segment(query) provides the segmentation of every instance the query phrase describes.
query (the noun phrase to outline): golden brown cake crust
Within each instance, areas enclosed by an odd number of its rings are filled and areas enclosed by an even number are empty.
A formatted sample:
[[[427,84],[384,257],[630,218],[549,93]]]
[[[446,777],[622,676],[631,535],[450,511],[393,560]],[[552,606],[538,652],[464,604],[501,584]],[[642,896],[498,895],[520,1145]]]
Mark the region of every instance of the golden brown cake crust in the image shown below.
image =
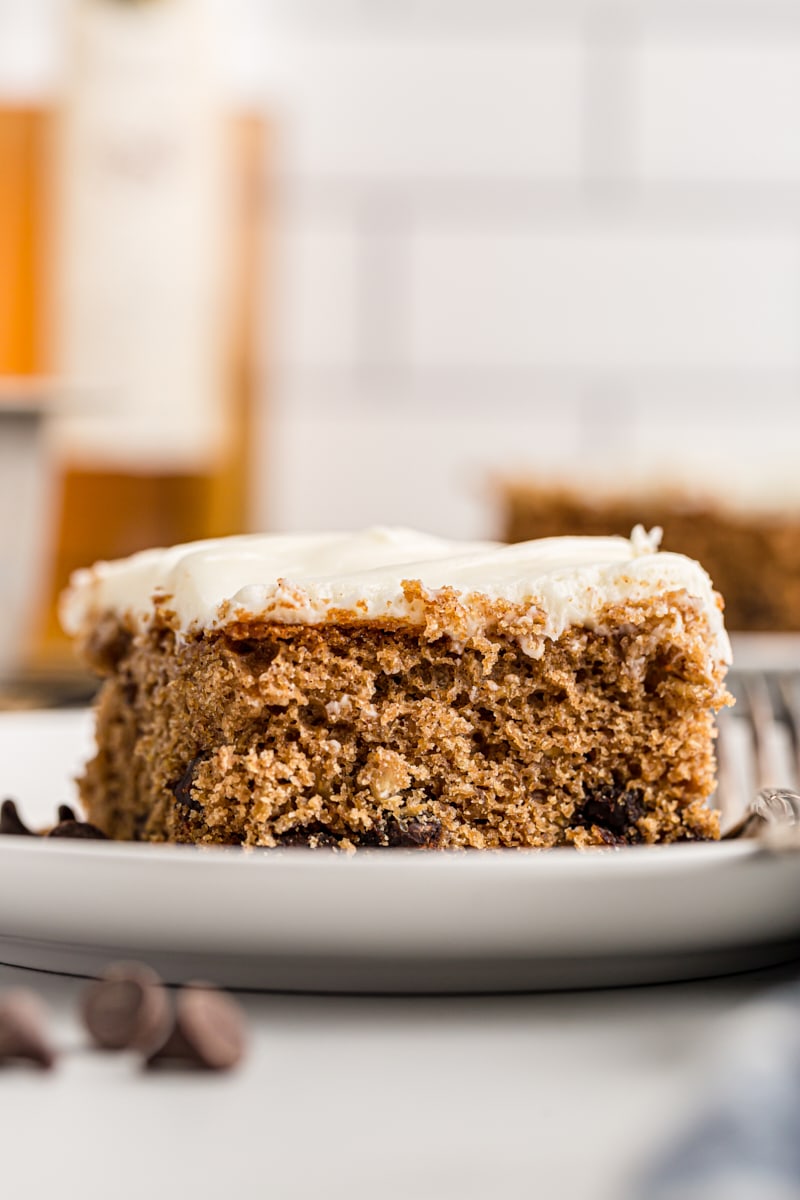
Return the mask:
[[[704,839],[718,837],[717,815],[705,806],[714,784],[712,710],[727,701],[705,618],[688,596],[678,593],[606,610],[597,629],[570,628],[555,641],[542,639],[539,658],[523,651],[519,639],[536,640],[535,619],[510,605],[494,604],[496,620],[475,637],[453,638],[454,598],[445,594],[429,603],[424,626],[241,624],[223,631],[198,633],[182,644],[166,625],[134,635],[114,620],[98,625],[85,653],[107,677],[98,702],[98,752],[79,783],[89,819],[116,838],[258,845],[474,847],[592,845]]]

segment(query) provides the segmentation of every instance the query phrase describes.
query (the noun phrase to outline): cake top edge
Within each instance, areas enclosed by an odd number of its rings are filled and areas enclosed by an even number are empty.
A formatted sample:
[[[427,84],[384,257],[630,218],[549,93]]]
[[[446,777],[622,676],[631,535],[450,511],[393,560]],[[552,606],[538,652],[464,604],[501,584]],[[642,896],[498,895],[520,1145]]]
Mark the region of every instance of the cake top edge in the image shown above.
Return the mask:
[[[607,606],[681,590],[696,599],[705,611],[722,659],[730,659],[719,603],[708,576],[699,564],[682,555],[658,551],[660,529],[647,533],[638,525],[629,537],[560,537],[513,544],[454,541],[403,528],[376,527],[356,533],[253,534],[154,549],[75,572],[61,602],[62,625],[72,635],[84,635],[99,616],[111,612],[142,627],[152,620],[157,608],[168,609],[180,633],[258,619],[289,623],[321,623],[336,613],[349,613],[355,620],[419,619],[404,584],[417,583],[430,593],[449,587],[460,594],[537,608],[543,614],[548,636],[557,636],[570,625],[588,623]]]

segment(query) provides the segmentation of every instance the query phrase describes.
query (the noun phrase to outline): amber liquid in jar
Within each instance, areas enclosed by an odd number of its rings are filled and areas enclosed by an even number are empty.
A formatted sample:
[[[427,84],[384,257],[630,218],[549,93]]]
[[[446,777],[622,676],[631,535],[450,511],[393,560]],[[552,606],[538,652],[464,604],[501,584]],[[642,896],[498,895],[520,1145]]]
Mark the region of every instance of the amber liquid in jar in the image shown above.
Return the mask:
[[[45,270],[46,246],[44,211],[50,115],[44,108],[0,102],[0,378],[37,376],[46,369],[46,357],[43,318],[42,278]]]

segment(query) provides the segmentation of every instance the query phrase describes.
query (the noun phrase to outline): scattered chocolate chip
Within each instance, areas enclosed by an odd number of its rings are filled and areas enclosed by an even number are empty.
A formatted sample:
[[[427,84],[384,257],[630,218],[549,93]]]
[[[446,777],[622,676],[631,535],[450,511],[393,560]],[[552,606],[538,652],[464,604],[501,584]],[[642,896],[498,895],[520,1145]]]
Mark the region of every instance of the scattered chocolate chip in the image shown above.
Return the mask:
[[[0,996],[0,1066],[12,1061],[28,1061],[45,1069],[51,1069],[56,1059],[56,1054],[47,1036],[46,1027],[46,1010],[39,996],[26,989],[18,989]]]
[[[242,1012],[233,998],[206,983],[190,983],[180,990],[177,997],[175,1023],[170,1036],[147,1060],[146,1065],[151,1068],[172,1065],[181,1065],[209,1070],[227,1070],[235,1066],[242,1058],[245,1047],[245,1030]]]
[[[108,840],[107,835],[93,824],[72,819],[67,819],[59,822],[46,836],[50,838]]]
[[[612,844],[622,844],[639,841],[641,837],[636,823],[646,812],[641,792],[635,789],[629,791],[609,785],[604,785],[590,793],[575,813],[573,820],[575,824],[587,827],[595,826],[611,835],[614,840]]]
[[[19,815],[16,804],[12,799],[5,799],[0,807],[0,835],[23,836],[37,836],[22,821]]]
[[[63,804],[58,806],[58,822],[46,835],[42,835],[28,828],[21,819],[14,801],[7,798],[0,808],[0,835],[10,835],[36,837],[42,836],[72,838],[101,839],[106,840],[106,835],[96,827],[88,823],[78,820],[74,811],[70,806]]]
[[[89,984],[82,997],[81,1014],[86,1029],[95,1044],[106,1050],[135,1049],[147,1054],[166,1039],[170,1026],[170,1007],[167,994],[157,974],[146,965],[135,963],[113,964],[96,980]]]

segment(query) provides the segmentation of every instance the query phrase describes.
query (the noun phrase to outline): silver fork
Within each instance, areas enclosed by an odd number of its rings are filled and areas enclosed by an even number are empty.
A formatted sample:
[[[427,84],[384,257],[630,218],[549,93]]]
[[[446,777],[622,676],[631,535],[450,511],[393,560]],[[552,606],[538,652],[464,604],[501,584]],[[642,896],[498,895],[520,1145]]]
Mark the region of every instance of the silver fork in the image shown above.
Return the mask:
[[[718,734],[718,778],[717,805],[722,810],[723,840],[754,837],[771,850],[800,850],[800,676],[750,671],[731,676],[731,690],[738,700],[735,708],[720,715]]]

